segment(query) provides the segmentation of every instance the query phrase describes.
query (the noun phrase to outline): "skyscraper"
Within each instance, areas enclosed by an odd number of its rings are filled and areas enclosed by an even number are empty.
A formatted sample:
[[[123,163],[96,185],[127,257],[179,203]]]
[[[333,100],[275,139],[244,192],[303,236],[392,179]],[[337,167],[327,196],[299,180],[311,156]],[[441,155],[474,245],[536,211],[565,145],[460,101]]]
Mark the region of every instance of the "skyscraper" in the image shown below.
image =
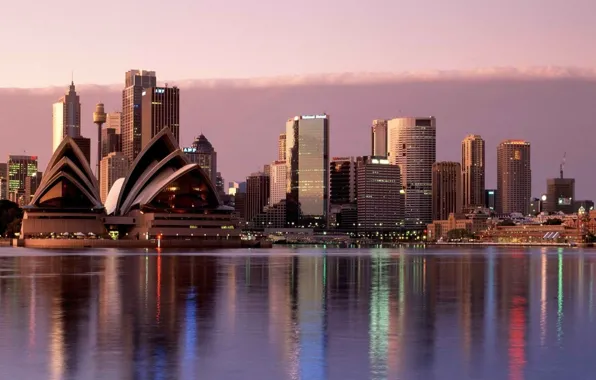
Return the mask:
[[[146,146],[152,138],[164,128],[169,128],[179,144],[179,139],[180,106],[179,102],[180,94],[178,87],[151,87],[142,92],[142,143],[142,147]]]
[[[80,137],[81,119],[81,106],[79,96],[76,92],[74,82],[71,82],[68,92],[55,103],[53,105],[53,140],[52,153],[64,139],[65,136],[76,137]]]
[[[547,179],[547,191],[546,202],[544,211],[551,212],[562,212],[566,214],[570,214],[575,212],[574,206],[575,196],[575,179],[571,178],[555,178]]]
[[[114,111],[116,112],[111,112],[107,113],[106,122],[103,127],[107,128],[114,129],[116,134],[121,134],[122,112]]]
[[[105,125],[102,129],[101,142],[101,155],[102,159],[110,153],[115,152],[121,152],[121,135],[116,132],[118,131],[114,128],[107,128]]]
[[[373,120],[371,131],[371,142],[372,140],[371,156],[386,157],[388,152],[388,124],[387,120]]]
[[[111,152],[101,160],[101,168],[100,193],[101,201],[105,202],[108,194],[115,181],[126,176],[130,165],[127,157],[121,152]]]
[[[396,118],[388,121],[387,135],[388,143],[388,158],[391,164],[399,165],[402,183],[402,188],[405,192],[404,201],[406,227],[421,229],[432,221],[432,166],[436,159],[436,119],[432,117],[406,118]]]
[[[508,214],[518,212],[528,216],[531,196],[531,174],[530,143],[522,140],[505,140],[498,145],[497,152],[497,192],[499,199],[497,203],[499,214]]]
[[[467,210],[478,207],[483,207],[485,203],[484,199],[485,193],[485,141],[478,135],[468,135],[462,142],[462,155],[461,159],[462,177],[463,208]]]
[[[353,157],[333,157],[330,164],[330,205],[341,205],[353,203],[356,201],[357,191],[357,163],[358,159]]]
[[[190,147],[183,148],[183,152],[187,155],[191,162],[196,163],[206,172],[214,185],[215,186],[217,179],[217,154],[209,140],[201,133],[194,141]]]
[[[287,134],[283,133],[279,135],[278,144],[278,157],[277,161],[285,161],[286,159],[286,135]]]
[[[25,189],[23,199],[23,205],[28,205],[34,196],[41,182],[42,178],[42,172],[37,172],[32,175],[25,178]]]
[[[357,172],[357,215],[358,229],[365,231],[379,232],[399,229],[403,220],[403,209],[402,198],[400,194],[402,189],[399,166],[389,164],[389,161],[384,157],[364,157],[358,165]]]
[[[288,184],[286,190],[288,194],[287,202],[288,221],[308,226],[319,227],[325,227],[329,209],[328,197],[329,187],[329,115],[323,114],[321,115],[313,115],[297,116],[287,121],[286,128],[286,162],[288,173]]]
[[[247,187],[245,209],[245,217],[247,222],[253,221],[254,217],[263,212],[263,208],[269,203],[270,185],[269,180],[271,179],[262,172],[258,172],[250,175],[247,179]]]
[[[23,206],[25,191],[25,181],[27,177],[37,175],[38,169],[38,165],[37,156],[10,155],[7,163],[8,171],[8,178],[7,187],[8,199]]]
[[[463,199],[461,190],[462,186],[461,175],[461,165],[456,162],[436,162],[432,168],[432,178],[433,220],[447,220],[450,213],[458,214],[462,212],[462,201]]]
[[[122,95],[121,141],[123,153],[128,157],[130,163],[132,163],[141,150],[142,136],[142,94],[145,89],[157,86],[156,75],[154,71],[136,70],[130,70],[125,75],[125,86]]]
[[[73,137],[73,139],[83,153],[83,154],[87,160],[88,163],[90,163],[91,142],[90,138],[86,138],[82,136],[77,136],[79,137]]]
[[[7,163],[0,163],[0,199],[8,199],[8,189],[7,185],[8,181],[8,176]]]
[[[270,166],[270,196],[269,205],[273,206],[281,201],[286,199],[287,171],[286,161],[274,161]]]

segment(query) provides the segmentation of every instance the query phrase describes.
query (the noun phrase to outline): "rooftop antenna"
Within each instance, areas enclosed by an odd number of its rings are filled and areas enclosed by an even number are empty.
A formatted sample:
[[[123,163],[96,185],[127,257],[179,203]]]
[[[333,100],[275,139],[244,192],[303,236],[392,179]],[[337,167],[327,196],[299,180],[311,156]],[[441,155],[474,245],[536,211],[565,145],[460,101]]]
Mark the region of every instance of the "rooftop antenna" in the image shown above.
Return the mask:
[[[566,152],[564,152],[563,158],[560,165],[560,178],[563,179],[564,177],[564,172],[563,174],[565,164],[566,162]]]

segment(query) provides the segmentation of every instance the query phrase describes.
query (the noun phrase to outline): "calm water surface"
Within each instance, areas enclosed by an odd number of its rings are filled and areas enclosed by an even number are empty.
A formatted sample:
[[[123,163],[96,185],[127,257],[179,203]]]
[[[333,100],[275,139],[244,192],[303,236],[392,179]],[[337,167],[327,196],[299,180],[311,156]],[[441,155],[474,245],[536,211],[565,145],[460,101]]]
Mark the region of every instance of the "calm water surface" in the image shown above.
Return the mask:
[[[230,251],[196,254],[173,252],[129,252],[112,250],[62,253],[9,248],[0,250],[0,378],[5,379],[373,379],[596,379],[596,312],[595,304],[596,251],[549,249],[461,249],[457,250],[409,249],[324,250],[316,248]]]

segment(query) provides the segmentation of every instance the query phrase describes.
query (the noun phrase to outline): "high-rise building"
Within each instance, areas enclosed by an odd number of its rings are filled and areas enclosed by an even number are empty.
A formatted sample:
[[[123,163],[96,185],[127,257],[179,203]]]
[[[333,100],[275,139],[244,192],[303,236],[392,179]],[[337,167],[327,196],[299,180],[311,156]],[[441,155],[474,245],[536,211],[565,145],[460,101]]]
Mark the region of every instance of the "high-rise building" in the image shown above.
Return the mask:
[[[105,125],[102,129],[101,144],[101,155],[102,159],[110,153],[115,152],[121,152],[121,135],[116,132],[118,131],[114,128],[106,128]]]
[[[274,161],[270,166],[270,194],[269,205],[273,206],[274,205],[286,199],[287,171],[286,161]]]
[[[22,204],[24,200],[25,190],[25,181],[27,177],[37,175],[38,169],[38,160],[37,156],[9,155],[7,164],[8,172],[8,180],[7,187],[8,199],[16,203]]]
[[[105,203],[109,192],[115,181],[126,176],[130,167],[130,164],[127,157],[121,152],[111,152],[101,160],[101,167],[100,171],[101,175],[100,184],[100,193],[101,201]]]
[[[458,214],[462,213],[462,196],[461,165],[456,162],[438,162],[432,165],[432,180],[433,220],[447,220],[450,213]]]
[[[261,172],[257,172],[250,175],[247,179],[247,187],[245,207],[245,218],[247,222],[251,222],[254,218],[254,217],[263,212],[263,208],[268,205],[270,192],[270,178]]]
[[[278,144],[278,157],[277,161],[285,161],[286,159],[286,135],[287,134],[283,133],[279,135]]]
[[[104,125],[105,128],[114,129],[116,134],[121,134],[122,112],[116,111],[112,112],[110,112],[106,114],[106,122]]]
[[[350,157],[332,157],[330,165],[330,205],[341,205],[353,203],[356,201],[357,191],[357,172],[358,158]]]
[[[371,138],[372,144],[371,153],[373,156],[386,157],[388,153],[388,124],[387,120],[373,120],[371,131]]]
[[[531,196],[531,173],[530,143],[522,140],[505,140],[498,145],[497,152],[497,182],[499,214],[521,213],[528,216]]]
[[[553,213],[554,212],[562,212],[566,214],[570,214],[576,212],[574,208],[575,194],[575,179],[571,178],[552,178],[547,180],[547,186],[545,211]]]
[[[180,90],[176,87],[150,87],[142,92],[142,146],[145,147],[155,135],[165,128],[169,128],[179,144],[180,114]]]
[[[391,164],[399,165],[402,183],[402,188],[405,192],[404,198],[405,218],[405,223],[408,228],[422,229],[432,221],[432,166],[436,159],[436,119],[432,117],[406,118],[397,118],[389,120],[387,129],[388,149],[388,158]]]
[[[485,192],[485,200],[484,207],[494,212],[496,212],[501,209],[498,206],[498,202],[499,198],[497,189],[486,189]]]
[[[462,155],[461,159],[462,177],[463,208],[466,210],[484,206],[485,184],[485,141],[478,135],[468,135],[462,142]]]
[[[136,70],[130,70],[125,75],[125,87],[122,94],[121,142],[123,152],[128,158],[132,163],[141,150],[142,136],[142,94],[147,88],[156,87],[156,75],[154,71]]]
[[[83,153],[84,157],[86,158],[88,163],[90,163],[91,151],[91,139],[80,136],[76,137],[73,137],[73,139]]]
[[[225,184],[224,179],[221,173],[222,172],[216,172],[216,179],[214,185],[216,189],[216,190],[220,196],[225,195]]]
[[[404,212],[401,194],[402,190],[400,171],[400,167],[396,165],[391,165],[386,157],[363,157],[357,168],[357,211],[358,229],[364,231],[380,232],[390,230],[396,230],[402,226]]]
[[[55,103],[53,105],[53,141],[52,152],[54,151],[66,136],[75,137],[80,137],[81,119],[81,106],[79,96],[76,92],[74,82],[71,82],[68,92]]]
[[[0,163],[0,199],[5,200],[3,199],[8,199],[8,190],[7,186],[8,176],[7,164],[5,163]]]
[[[289,120],[286,125],[286,160],[288,180],[287,191],[288,196],[286,207],[288,215],[288,221],[306,226],[325,227],[329,209],[328,195],[329,191],[329,115],[315,115],[297,116]]]
[[[239,183],[233,181],[228,183],[228,195],[234,196],[235,195],[238,193],[239,193]]]
[[[31,201],[35,194],[41,182],[42,178],[42,172],[37,172],[32,175],[25,178],[25,191],[23,197],[23,205],[28,205]]]
[[[217,176],[217,154],[209,140],[201,133],[194,141],[190,147],[183,148],[183,152],[187,155],[191,162],[196,163],[207,173],[214,185],[216,184]]]
[[[269,164],[265,164],[263,168],[263,172],[268,176],[270,176],[271,170],[271,165]]]

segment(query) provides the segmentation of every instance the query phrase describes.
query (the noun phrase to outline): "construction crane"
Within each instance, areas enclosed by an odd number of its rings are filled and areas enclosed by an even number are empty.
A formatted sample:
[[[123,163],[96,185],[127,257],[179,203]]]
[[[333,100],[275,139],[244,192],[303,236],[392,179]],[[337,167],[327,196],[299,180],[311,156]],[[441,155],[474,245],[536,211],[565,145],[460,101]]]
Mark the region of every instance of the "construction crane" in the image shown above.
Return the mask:
[[[564,177],[564,173],[563,175],[564,168],[566,161],[566,152],[564,152],[563,158],[560,165],[560,178],[563,179]]]

